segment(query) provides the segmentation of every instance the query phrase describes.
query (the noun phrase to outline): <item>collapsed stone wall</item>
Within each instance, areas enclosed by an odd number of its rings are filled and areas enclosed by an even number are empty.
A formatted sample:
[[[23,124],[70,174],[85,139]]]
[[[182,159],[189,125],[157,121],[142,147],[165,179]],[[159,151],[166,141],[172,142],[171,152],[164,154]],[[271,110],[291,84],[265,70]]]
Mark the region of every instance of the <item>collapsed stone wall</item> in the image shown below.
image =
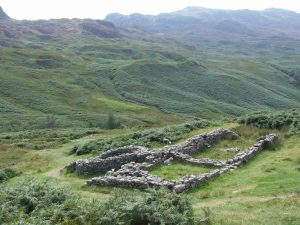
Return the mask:
[[[227,129],[221,128],[220,128],[205,134],[193,136],[193,137],[182,143],[171,147],[165,147],[168,149],[170,148],[179,153],[187,154],[188,155],[192,155],[198,152],[202,149],[210,146],[220,141],[220,140],[229,139],[235,139],[239,138],[239,135]]]
[[[224,166],[219,169],[216,169],[210,172],[197,176],[194,175],[186,176],[176,181],[174,186],[173,187],[174,190],[178,193],[189,189],[194,187],[205,183],[219,176],[224,173],[231,171],[235,169],[240,165],[244,163],[245,163],[252,158],[258,153],[265,148],[277,141],[278,137],[276,134],[269,134],[269,135],[258,138],[258,142],[244,151],[236,154],[233,158],[228,160],[224,161]]]
[[[167,181],[162,178],[155,176],[149,174],[148,170],[155,165],[148,163],[137,163],[133,162],[123,165],[120,170],[116,171],[112,170],[107,172],[107,174],[103,177],[96,177],[91,179],[87,181],[87,185],[108,186],[134,188],[141,188],[139,189],[165,187],[175,191],[179,193],[199,185],[201,185],[219,176],[224,173],[228,172],[236,168],[241,164],[246,162],[255,156],[256,154],[269,145],[275,142],[278,138],[276,134],[269,134],[269,135],[259,138],[257,143],[250,147],[244,151],[237,154],[231,159],[223,161],[218,161],[220,168],[216,169],[204,174],[200,175],[193,175],[185,176],[178,180]],[[189,162],[191,160],[187,157]]]
[[[117,169],[121,168],[121,166],[130,162],[144,162],[146,159],[146,157],[151,155],[151,153],[148,149],[141,147],[134,146],[135,151],[130,152],[123,149],[130,149],[130,145],[125,148],[116,149],[116,155],[114,152],[109,154],[105,156],[101,156],[93,158],[76,160],[66,167],[68,171],[75,172],[80,175],[87,175],[94,174],[102,172],[106,172],[112,169]],[[122,150],[126,153],[121,154]],[[108,157],[113,154],[115,156]]]
[[[105,152],[100,155],[100,158],[104,159],[108,158],[125,154],[130,153],[134,153],[143,152],[149,150],[145,147],[139,146],[128,145],[130,146],[126,146],[111,150],[109,150]]]
[[[114,171],[112,170],[107,172],[107,174],[103,177],[96,177],[91,179],[87,181],[87,185],[108,186],[134,188],[144,189],[149,188],[158,188],[164,186],[168,187],[170,184],[170,182],[164,180],[164,179],[157,176],[150,175],[148,171],[146,171],[154,165],[146,163],[135,163],[134,162],[123,165],[120,170]]]
[[[220,161],[221,160],[216,160],[205,158],[197,159],[199,158],[194,158],[188,154],[176,153],[172,156],[174,156],[174,159],[182,162],[189,163],[196,165],[208,166],[215,167],[220,167],[224,165],[224,162]]]
[[[221,128],[216,130],[202,135],[197,135],[178,145],[167,146],[153,151],[147,148],[138,146],[127,146],[111,150],[104,153],[98,157],[88,159],[84,159],[76,161],[65,167],[70,171],[80,174],[95,174],[101,172],[107,172],[105,176],[96,177],[87,181],[87,185],[108,186],[146,189],[147,188],[155,188],[166,187],[179,193],[186,190],[205,183],[219,176],[236,168],[243,163],[247,162],[260,151],[277,140],[277,134],[271,134],[259,138],[255,144],[244,151],[236,154],[233,158],[222,161],[205,158],[199,159],[193,158],[192,154],[196,153],[204,148],[209,147],[214,144],[223,139],[234,139],[239,137],[235,132]],[[149,174],[148,170],[153,167],[163,164],[170,164],[174,160],[190,163],[201,166],[205,166],[214,167],[215,169],[207,173],[199,175],[193,175],[185,176],[177,180],[167,181],[160,177]]]
[[[75,161],[66,167],[68,171],[75,172],[80,175],[84,175],[95,174],[101,172],[105,172],[114,169],[120,169],[122,165],[131,162],[147,162],[156,165],[164,164],[168,160],[170,161],[175,158],[178,159],[183,160],[187,159],[187,155],[191,155],[201,150],[214,144],[223,139],[234,139],[239,137],[237,134],[227,129],[220,128],[202,135],[197,135],[178,145],[167,146],[153,151],[147,148],[139,146],[127,146],[108,151],[97,157],[88,159],[83,159]],[[199,160],[197,161],[190,159],[194,164],[213,166],[220,166],[220,162],[209,160]]]

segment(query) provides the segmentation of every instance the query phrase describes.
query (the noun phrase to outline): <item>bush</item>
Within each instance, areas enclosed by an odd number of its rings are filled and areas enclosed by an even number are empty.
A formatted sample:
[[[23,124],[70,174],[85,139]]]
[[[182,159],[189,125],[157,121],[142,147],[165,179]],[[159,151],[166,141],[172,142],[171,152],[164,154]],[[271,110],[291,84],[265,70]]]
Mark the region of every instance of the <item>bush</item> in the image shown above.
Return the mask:
[[[78,155],[93,153],[97,153],[106,151],[110,149],[116,148],[128,145],[138,145],[148,147],[154,147],[162,145],[165,137],[172,142],[176,142],[182,138],[190,132],[194,130],[206,127],[213,123],[206,120],[199,120],[179,125],[176,125],[164,128],[145,130],[147,131],[136,132],[132,134],[117,137],[109,139],[92,141],[82,146],[78,146],[74,147],[70,150],[70,154],[75,153]]]
[[[38,220],[44,222],[40,224],[58,224],[64,221],[72,220],[76,221],[80,215],[76,213],[81,209],[74,204],[79,200],[74,195],[70,194],[65,190],[60,188],[55,187],[46,182],[36,182],[31,180],[20,183],[16,188],[5,188],[1,192],[2,199],[0,207],[0,222],[12,224],[39,224]],[[73,224],[79,224],[78,222]]]
[[[4,168],[0,169],[0,183],[2,183],[10,179],[11,178],[18,176],[20,173],[12,169],[8,168]]]
[[[47,182],[39,182],[32,180],[20,183],[17,187],[11,188],[2,188],[0,192],[0,219],[1,223],[18,224],[90,224],[106,225],[109,224],[138,225],[158,225],[162,224],[169,225],[191,225],[195,224],[191,203],[187,197],[165,190],[150,190],[145,192],[135,191],[119,191],[114,193],[105,203],[98,200],[89,201],[78,197],[64,189]]]
[[[108,115],[108,118],[106,124],[106,128],[109,129],[115,129],[120,127],[121,126],[120,122],[116,120],[114,115],[111,113]]]
[[[170,192],[162,190],[156,191],[152,190],[147,193],[129,192],[117,192],[105,205],[106,210],[103,219],[104,224],[121,224],[144,225],[151,224],[156,225],[163,224],[174,225],[183,224],[189,225],[194,224],[192,206],[186,197]]]
[[[238,122],[244,124],[253,126],[261,128],[280,129],[285,128],[283,127],[288,127],[289,131],[287,132],[290,134],[300,134],[300,110],[295,109],[291,109],[293,110],[274,112],[276,113],[268,112],[260,112],[247,115],[238,119]]]
[[[0,144],[5,145],[10,145],[15,146],[19,148],[36,149],[54,148],[62,144],[68,143],[71,140],[78,139],[85,136],[98,133],[102,131],[99,129],[83,128],[73,129],[51,129],[35,130],[15,132],[5,133],[0,134]]]

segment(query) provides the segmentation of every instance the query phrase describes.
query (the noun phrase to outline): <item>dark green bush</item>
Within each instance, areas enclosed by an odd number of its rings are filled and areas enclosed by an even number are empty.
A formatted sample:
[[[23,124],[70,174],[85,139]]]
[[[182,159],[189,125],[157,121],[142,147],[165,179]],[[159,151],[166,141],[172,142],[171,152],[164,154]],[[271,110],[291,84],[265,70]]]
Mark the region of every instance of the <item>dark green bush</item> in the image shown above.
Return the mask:
[[[291,134],[300,134],[300,110],[296,109],[291,110],[275,112],[260,112],[247,115],[242,117],[238,119],[238,122],[244,124],[253,126],[261,128],[280,129],[285,128],[283,127],[288,127],[288,133]]]
[[[109,150],[110,149],[116,148],[128,145],[138,145],[148,147],[154,147],[159,146],[163,144],[163,139],[166,138],[170,140],[171,142],[175,142],[179,140],[185,136],[185,135],[194,130],[206,127],[213,123],[206,120],[199,120],[179,125],[170,126],[165,128],[153,129],[132,133],[134,134],[125,135],[109,139],[92,141],[82,146],[77,146],[71,149],[70,153],[76,153],[77,155],[81,155],[91,153],[97,153]]]
[[[0,183],[2,183],[10,179],[11,178],[18,176],[20,173],[10,168],[0,168]]]
[[[106,124],[106,128],[109,129],[115,129],[120,127],[121,125],[119,121],[117,121],[114,115],[115,114],[109,113],[108,118]]]
[[[169,225],[191,225],[195,224],[192,207],[189,200],[186,196],[177,194],[166,190],[150,190],[145,192],[135,191],[119,191],[114,193],[107,201],[103,202],[96,200],[89,201],[78,197],[62,188],[56,187],[48,182],[38,182],[33,180],[29,180],[18,185],[17,187],[11,188],[6,187],[1,189],[0,194],[0,223],[11,224],[89,224],[108,225],[106,224],[140,225],[158,225],[162,224]]]
[[[147,193],[129,192],[118,192],[105,204],[105,214],[103,218],[104,222],[103,224],[121,224],[144,225],[151,224],[155,225],[166,224],[173,225],[182,224],[194,224],[192,206],[186,197],[170,192],[162,190],[158,191],[152,190]]]

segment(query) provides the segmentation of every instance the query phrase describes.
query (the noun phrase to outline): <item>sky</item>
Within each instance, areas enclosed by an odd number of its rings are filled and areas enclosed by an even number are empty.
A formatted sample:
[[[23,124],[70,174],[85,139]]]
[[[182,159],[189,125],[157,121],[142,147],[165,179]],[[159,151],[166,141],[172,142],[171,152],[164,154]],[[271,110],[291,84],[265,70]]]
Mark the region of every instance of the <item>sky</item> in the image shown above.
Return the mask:
[[[208,8],[231,9],[245,9],[262,10],[268,8],[281,8],[296,11],[300,13],[300,0],[0,0],[0,5],[9,16],[15,19],[27,19],[32,20],[39,19],[62,18],[84,18],[103,19],[108,13],[119,13],[127,15],[132,13],[153,14],[165,13],[179,10],[188,6],[199,6]]]

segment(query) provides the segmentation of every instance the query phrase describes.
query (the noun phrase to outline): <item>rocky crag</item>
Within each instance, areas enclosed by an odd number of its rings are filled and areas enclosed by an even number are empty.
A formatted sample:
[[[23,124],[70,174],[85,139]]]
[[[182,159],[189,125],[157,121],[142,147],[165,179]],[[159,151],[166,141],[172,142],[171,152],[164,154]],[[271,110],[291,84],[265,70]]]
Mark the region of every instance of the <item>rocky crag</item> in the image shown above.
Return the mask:
[[[108,186],[146,189],[147,188],[156,188],[165,187],[169,189],[174,190],[178,193],[202,184],[236,168],[240,165],[246,162],[267,146],[275,142],[278,138],[276,134],[272,134],[259,138],[257,143],[245,150],[236,154],[233,158],[223,161],[205,158],[199,159],[193,158],[192,155],[216,143],[221,140],[228,139],[235,139],[239,137],[238,134],[226,129],[220,128],[216,130],[205,134],[194,136],[181,144],[168,146],[155,150],[151,150],[144,147],[136,146],[127,146],[105,152],[100,156],[95,158],[78,160],[73,162],[66,167],[68,171],[75,172],[80,175],[86,175],[95,174],[101,172],[106,172],[105,176],[96,177],[87,181],[87,185]],[[165,164],[170,164],[173,160],[190,163],[201,166],[211,167],[213,171],[200,175],[195,175],[185,176],[178,180],[167,181],[160,177],[149,174],[148,170],[153,167]]]

